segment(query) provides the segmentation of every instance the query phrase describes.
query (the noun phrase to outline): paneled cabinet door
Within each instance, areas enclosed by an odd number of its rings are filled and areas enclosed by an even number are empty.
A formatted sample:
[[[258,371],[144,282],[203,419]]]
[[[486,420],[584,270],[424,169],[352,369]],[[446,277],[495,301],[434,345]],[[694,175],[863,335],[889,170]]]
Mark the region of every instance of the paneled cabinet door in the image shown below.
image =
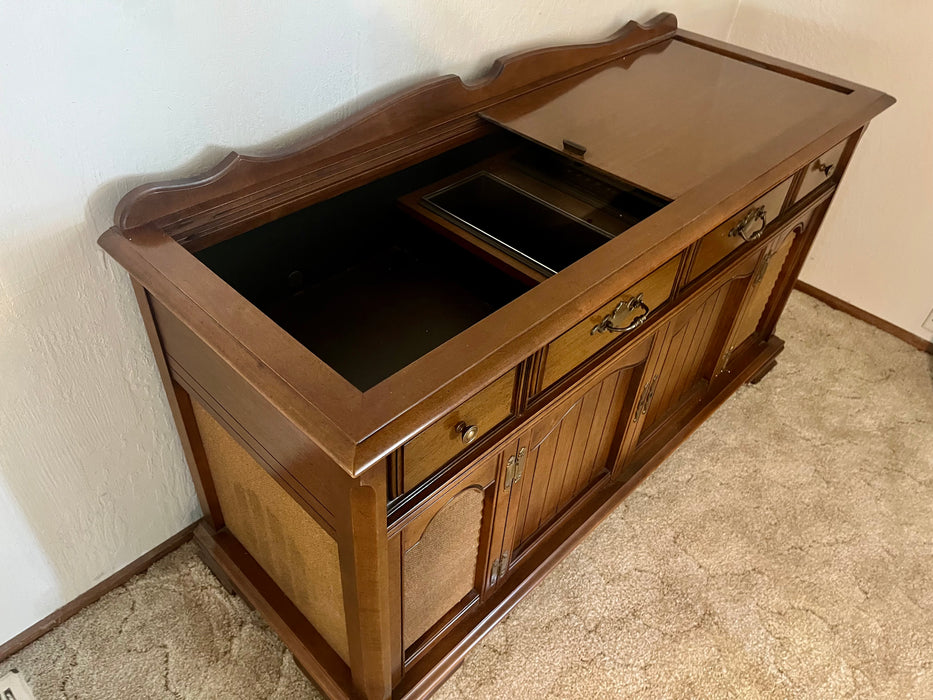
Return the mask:
[[[640,445],[659,433],[681,407],[701,398],[714,372],[724,338],[733,324],[732,320],[758,267],[759,254],[744,258],[719,276],[710,287],[676,314],[658,333],[661,337],[657,351],[652,359],[642,395],[633,418],[639,425],[634,433]]]
[[[587,491],[610,474],[616,461],[644,375],[655,336],[651,334],[609,360],[594,376],[532,421],[519,437],[519,470],[504,487],[512,491],[499,567],[500,578],[529,552],[546,532]]]
[[[509,457],[517,453],[517,441],[513,440],[502,450],[483,456],[436,496],[426,510],[405,526],[400,535],[401,636],[405,659],[409,662],[432,644],[457,617],[480,600],[485,592],[492,562],[498,558],[509,494],[501,489]],[[505,503],[499,506],[500,494]]]
[[[792,228],[780,233],[769,243],[760,257],[751,282],[748,286],[735,318],[734,323],[728,333],[728,337],[716,368],[716,374],[725,371],[736,351],[755,334],[796,238],[805,230],[806,222],[802,222]]]

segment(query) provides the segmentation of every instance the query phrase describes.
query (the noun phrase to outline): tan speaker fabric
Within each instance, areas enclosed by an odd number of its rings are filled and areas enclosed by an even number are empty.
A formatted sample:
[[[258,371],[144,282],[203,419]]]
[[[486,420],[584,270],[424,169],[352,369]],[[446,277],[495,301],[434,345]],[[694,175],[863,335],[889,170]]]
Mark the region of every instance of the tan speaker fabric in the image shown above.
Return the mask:
[[[342,658],[348,662],[349,658],[337,543],[200,405],[193,401],[194,412],[214,481],[226,526]]]
[[[768,265],[763,275],[751,292],[742,314],[733,331],[730,345],[736,348],[756,331],[779,275],[789,254],[796,235],[792,233],[772,252]]]
[[[428,525],[419,541],[404,553],[402,575],[403,599],[403,641],[406,649],[474,588],[484,496],[480,488],[470,488],[456,496],[437,513]]]

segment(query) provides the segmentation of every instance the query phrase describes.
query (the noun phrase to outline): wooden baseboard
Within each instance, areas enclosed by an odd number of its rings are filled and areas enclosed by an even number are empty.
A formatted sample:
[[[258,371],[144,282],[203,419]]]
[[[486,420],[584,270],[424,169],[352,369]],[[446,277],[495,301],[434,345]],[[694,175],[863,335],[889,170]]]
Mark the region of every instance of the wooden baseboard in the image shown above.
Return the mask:
[[[796,289],[824,303],[832,308],[840,311],[869,324],[901,340],[922,351],[933,354],[933,342],[924,339],[887,321],[811,285],[799,280],[794,284]]]
[[[0,646],[0,662],[24,648],[106,594],[128,581],[132,577],[145,571],[154,563],[189,540],[198,522],[195,522],[99,583],[92,588],[25,630]]]

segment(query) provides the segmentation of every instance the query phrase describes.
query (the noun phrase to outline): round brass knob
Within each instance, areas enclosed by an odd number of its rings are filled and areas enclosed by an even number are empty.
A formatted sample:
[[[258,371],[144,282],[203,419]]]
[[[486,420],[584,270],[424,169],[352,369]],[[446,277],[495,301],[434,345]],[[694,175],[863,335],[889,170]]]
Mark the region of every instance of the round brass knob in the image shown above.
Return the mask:
[[[462,421],[455,427],[456,432],[460,434],[461,440],[464,444],[469,444],[475,440],[479,432],[478,426],[474,425],[468,425]]]

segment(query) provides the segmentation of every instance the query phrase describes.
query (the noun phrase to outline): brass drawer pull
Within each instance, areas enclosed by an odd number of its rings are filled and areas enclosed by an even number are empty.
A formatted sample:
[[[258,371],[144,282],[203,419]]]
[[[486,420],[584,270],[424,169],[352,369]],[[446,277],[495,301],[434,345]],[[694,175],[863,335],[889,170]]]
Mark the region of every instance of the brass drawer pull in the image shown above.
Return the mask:
[[[461,440],[464,444],[470,444],[476,439],[479,433],[478,426],[476,425],[467,425],[466,422],[462,421],[455,426],[456,433],[460,434]]]
[[[825,177],[829,178],[831,174],[836,164],[828,163],[824,164],[818,159],[816,162],[815,166],[818,171],[823,173]]]
[[[758,239],[767,225],[766,209],[763,205],[749,211],[743,219],[734,227],[729,232],[728,237],[738,236],[748,242],[754,241]],[[760,219],[761,223],[760,227],[756,230],[750,233],[745,232],[754,222]]]
[[[637,296],[628,300],[624,299],[619,302],[612,312],[591,330],[591,335],[604,332],[623,333],[635,330],[644,324],[647,320],[650,313],[650,308],[643,302],[643,294],[638,294]],[[636,309],[640,309],[644,312],[637,316],[627,325],[623,327],[614,326],[616,315],[623,311],[632,311]]]

